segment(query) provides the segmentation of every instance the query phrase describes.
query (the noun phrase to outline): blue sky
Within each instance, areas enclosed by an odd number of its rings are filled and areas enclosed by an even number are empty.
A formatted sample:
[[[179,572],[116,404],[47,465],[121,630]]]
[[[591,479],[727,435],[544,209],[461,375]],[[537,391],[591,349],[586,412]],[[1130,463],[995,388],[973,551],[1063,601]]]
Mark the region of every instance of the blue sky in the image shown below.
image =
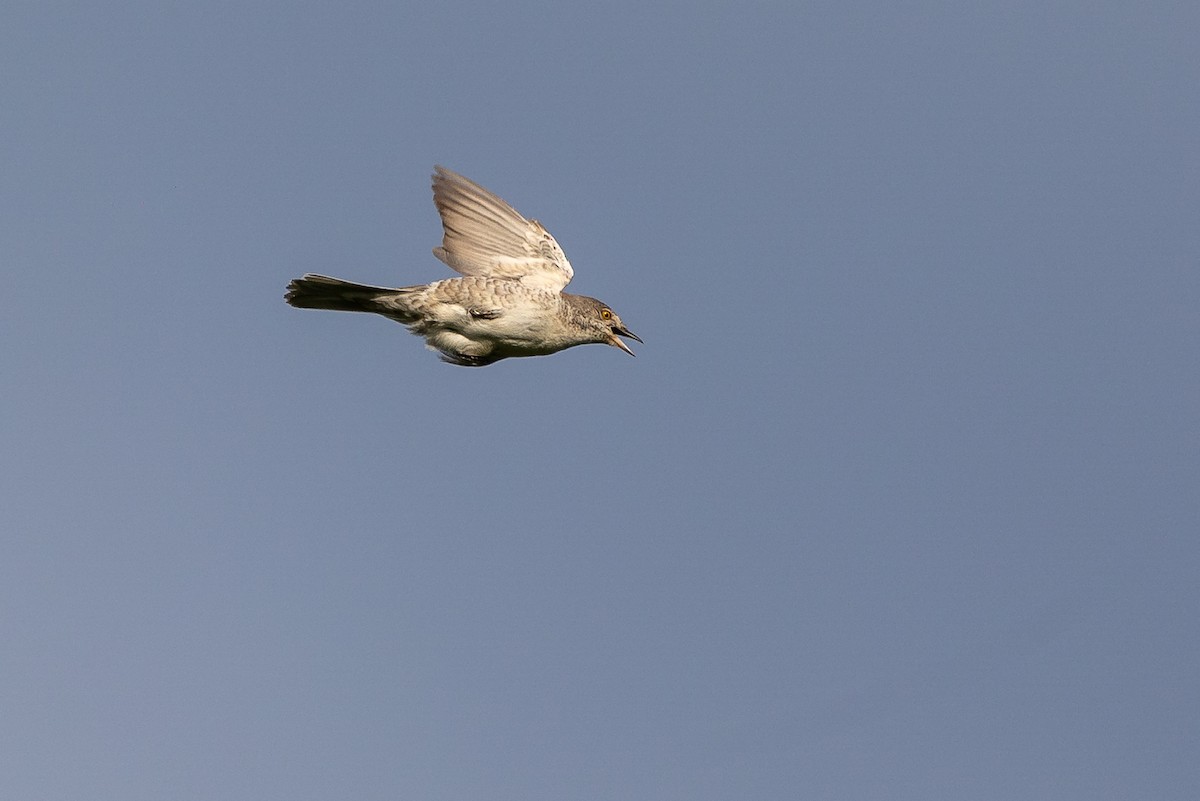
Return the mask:
[[[1200,791],[1195,745],[1200,706],[1200,441],[1200,149],[1200,11],[1194,3],[314,3],[115,3],[9,3],[0,14],[0,273],[3,277],[0,427],[0,797],[17,799],[1053,799],[1196,798]],[[292,310],[281,299],[287,280],[308,271],[392,286],[449,276],[430,253],[441,233],[428,188],[434,162],[469,175],[549,227],[576,267],[571,290],[605,299],[644,340],[636,360],[601,346],[470,370],[443,365],[400,327],[381,318]]]

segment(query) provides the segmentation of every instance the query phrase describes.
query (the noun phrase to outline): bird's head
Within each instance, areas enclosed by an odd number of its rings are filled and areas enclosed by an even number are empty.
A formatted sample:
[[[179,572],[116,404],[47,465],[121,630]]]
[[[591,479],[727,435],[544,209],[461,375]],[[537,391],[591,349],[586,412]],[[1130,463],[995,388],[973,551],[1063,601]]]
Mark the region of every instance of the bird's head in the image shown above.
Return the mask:
[[[587,330],[591,336],[588,341],[603,344],[608,344],[618,348],[632,356],[636,355],[620,337],[623,337],[642,342],[640,338],[625,327],[620,318],[610,307],[598,300],[584,296],[569,296],[575,300],[576,322]]]

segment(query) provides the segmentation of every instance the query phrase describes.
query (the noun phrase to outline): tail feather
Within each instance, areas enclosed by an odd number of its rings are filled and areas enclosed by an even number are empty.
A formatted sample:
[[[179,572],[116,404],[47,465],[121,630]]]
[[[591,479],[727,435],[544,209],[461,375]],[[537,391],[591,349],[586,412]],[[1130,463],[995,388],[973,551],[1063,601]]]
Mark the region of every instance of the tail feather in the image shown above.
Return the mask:
[[[396,294],[397,290],[393,289],[358,284],[326,276],[314,274],[307,274],[300,278],[292,280],[288,285],[285,300],[294,307],[301,308],[367,312],[386,312],[377,302],[381,297]]]

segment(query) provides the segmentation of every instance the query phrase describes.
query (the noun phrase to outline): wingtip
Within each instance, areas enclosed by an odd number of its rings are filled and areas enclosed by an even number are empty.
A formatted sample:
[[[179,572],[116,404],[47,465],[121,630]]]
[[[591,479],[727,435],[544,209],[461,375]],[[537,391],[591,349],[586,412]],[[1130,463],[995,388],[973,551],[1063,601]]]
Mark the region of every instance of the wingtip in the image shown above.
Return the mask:
[[[435,182],[440,181],[467,180],[464,176],[440,164],[435,164],[433,168],[432,178]]]

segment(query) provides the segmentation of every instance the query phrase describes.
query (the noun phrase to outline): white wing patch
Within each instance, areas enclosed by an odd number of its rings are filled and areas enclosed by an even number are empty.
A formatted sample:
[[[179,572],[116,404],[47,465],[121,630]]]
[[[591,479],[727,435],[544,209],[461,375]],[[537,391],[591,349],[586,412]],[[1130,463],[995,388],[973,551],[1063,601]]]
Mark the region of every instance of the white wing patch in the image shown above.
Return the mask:
[[[460,274],[516,280],[524,285],[560,292],[573,278],[573,270],[563,251],[550,233],[537,220],[528,220],[499,197],[461,175],[437,165],[433,177],[434,202],[443,222],[444,236],[442,246],[434,249],[434,255]]]

